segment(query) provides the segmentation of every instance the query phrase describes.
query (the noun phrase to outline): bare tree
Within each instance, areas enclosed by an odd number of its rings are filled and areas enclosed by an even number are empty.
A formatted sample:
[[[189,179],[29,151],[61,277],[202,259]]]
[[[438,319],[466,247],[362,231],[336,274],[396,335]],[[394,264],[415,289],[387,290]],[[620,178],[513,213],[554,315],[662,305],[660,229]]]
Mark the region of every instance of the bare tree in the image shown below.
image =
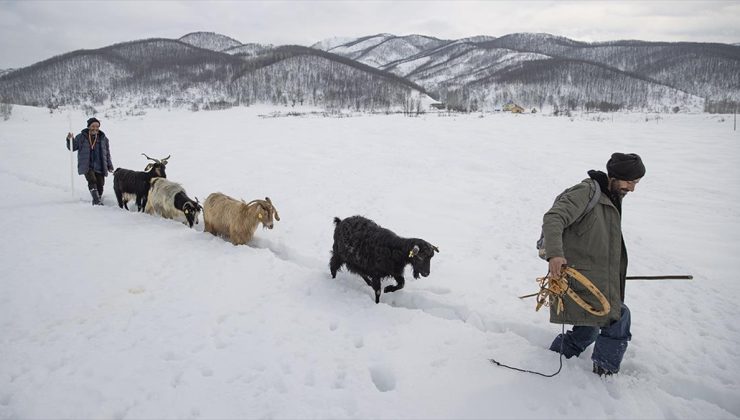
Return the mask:
[[[10,117],[12,113],[13,105],[8,103],[0,103],[0,114],[3,118],[3,120],[7,121]]]

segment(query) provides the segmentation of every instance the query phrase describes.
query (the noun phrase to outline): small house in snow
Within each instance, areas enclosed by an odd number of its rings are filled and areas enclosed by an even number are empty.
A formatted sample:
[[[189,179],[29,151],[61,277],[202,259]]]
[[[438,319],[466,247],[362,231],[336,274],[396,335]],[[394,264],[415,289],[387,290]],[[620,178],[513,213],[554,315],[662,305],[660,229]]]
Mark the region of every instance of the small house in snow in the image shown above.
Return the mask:
[[[504,105],[503,110],[506,111],[514,113],[522,113],[524,112],[524,108],[516,104],[512,103],[506,103],[508,104]]]

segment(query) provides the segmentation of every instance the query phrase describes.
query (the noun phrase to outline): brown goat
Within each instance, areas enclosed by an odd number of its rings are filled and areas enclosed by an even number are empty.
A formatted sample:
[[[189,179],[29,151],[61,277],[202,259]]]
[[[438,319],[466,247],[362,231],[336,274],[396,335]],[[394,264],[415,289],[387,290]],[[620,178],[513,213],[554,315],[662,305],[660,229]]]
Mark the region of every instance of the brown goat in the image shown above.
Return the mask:
[[[235,245],[247,244],[252,238],[260,222],[264,228],[273,229],[274,220],[280,221],[278,213],[268,196],[263,200],[256,200],[246,203],[242,200],[237,200],[219,192],[209,195],[203,204],[204,230],[214,235],[223,237]]]

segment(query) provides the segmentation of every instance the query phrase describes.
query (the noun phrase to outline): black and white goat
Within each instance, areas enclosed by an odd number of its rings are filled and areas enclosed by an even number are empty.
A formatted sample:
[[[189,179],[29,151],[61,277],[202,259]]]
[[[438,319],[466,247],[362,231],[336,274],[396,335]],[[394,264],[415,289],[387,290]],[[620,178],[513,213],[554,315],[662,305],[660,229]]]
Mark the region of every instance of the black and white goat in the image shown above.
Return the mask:
[[[166,178],[165,168],[170,156],[160,160],[148,157],[146,154],[142,153],[147,159],[154,162],[148,164],[143,172],[119,168],[114,171],[114,191],[120,208],[128,210],[127,201],[135,200],[137,207],[137,211],[144,211],[152,178],[157,177]]]
[[[393,277],[398,284],[386,286],[384,292],[393,292],[404,287],[405,281],[403,274],[406,265],[411,264],[414,278],[427,277],[430,273],[430,260],[439,249],[422,239],[412,238],[408,239],[400,237],[391,231],[381,227],[372,221],[361,216],[353,216],[343,220],[334,217],[335,229],[332,256],[329,264],[332,278],[336,277],[337,272],[343,264],[350,272],[360,275],[375,292],[375,303],[379,303],[381,292],[381,279],[389,277]]]
[[[151,182],[151,186],[146,204],[145,212],[149,214],[158,214],[164,218],[178,220],[184,216],[185,222],[192,228],[194,224],[198,224],[198,217],[202,209],[196,197],[195,201],[189,198],[181,185],[163,178],[152,178]]]

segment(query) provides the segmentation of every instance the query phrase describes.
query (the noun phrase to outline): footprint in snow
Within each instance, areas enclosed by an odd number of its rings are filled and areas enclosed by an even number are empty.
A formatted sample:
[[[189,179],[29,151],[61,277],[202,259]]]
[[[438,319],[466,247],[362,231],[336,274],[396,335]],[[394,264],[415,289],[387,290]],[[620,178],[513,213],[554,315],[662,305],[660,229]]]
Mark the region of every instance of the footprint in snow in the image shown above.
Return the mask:
[[[376,388],[381,392],[386,392],[395,390],[396,386],[396,378],[392,370],[389,366],[381,365],[375,365],[370,368],[370,372],[372,381]]]

